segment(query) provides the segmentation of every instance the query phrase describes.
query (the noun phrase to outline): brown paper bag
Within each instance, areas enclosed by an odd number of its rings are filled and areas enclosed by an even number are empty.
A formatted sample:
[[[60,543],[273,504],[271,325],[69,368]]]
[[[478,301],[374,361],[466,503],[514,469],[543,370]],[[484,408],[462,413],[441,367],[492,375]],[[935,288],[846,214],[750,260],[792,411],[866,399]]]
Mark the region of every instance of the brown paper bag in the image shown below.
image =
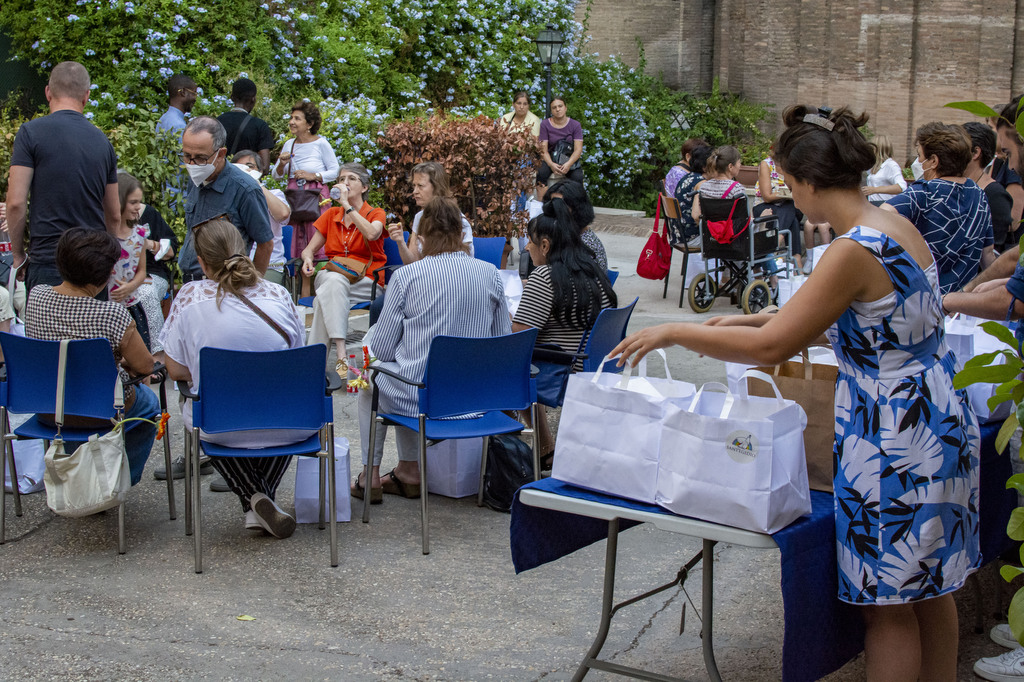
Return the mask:
[[[804,439],[810,489],[828,492],[833,492],[834,462],[833,452],[835,425],[834,406],[835,390],[838,368],[832,365],[811,363],[807,349],[802,354],[803,362],[789,361],[774,367],[761,367],[757,369],[773,376],[777,387],[784,398],[797,402],[807,414],[807,426],[804,432]],[[755,379],[748,379],[748,394],[774,398],[774,393],[768,385]]]

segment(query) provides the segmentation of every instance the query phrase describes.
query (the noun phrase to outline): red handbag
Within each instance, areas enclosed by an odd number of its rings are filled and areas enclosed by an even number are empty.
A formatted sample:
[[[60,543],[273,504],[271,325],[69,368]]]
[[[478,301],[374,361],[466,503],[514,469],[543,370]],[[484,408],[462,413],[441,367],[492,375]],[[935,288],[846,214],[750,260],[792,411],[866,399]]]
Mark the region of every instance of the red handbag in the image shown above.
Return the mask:
[[[649,237],[639,257],[637,267],[637,274],[641,277],[653,280],[663,280],[669,272],[671,265],[672,250],[666,230],[659,233],[660,214],[661,202],[659,197],[657,205],[654,225],[652,233]]]

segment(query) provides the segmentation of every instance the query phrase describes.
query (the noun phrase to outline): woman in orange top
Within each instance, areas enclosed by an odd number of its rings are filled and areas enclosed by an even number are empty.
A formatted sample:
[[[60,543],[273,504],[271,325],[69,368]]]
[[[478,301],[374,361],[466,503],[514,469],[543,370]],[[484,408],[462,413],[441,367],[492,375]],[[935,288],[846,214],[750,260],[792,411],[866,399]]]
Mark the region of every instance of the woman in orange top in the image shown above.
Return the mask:
[[[347,375],[347,357],[345,342],[348,330],[349,309],[353,303],[369,301],[372,293],[375,272],[387,263],[383,245],[385,211],[367,204],[370,176],[364,166],[357,163],[347,163],[340,166],[336,189],[340,190],[339,206],[332,207],[314,223],[316,231],[301,254],[303,274],[311,276],[315,273],[314,254],[323,246],[328,260],[342,255],[368,264],[365,275],[353,283],[344,275],[324,267],[316,274],[315,283],[314,316],[309,338],[309,344],[334,342],[337,355],[337,371],[344,379]]]

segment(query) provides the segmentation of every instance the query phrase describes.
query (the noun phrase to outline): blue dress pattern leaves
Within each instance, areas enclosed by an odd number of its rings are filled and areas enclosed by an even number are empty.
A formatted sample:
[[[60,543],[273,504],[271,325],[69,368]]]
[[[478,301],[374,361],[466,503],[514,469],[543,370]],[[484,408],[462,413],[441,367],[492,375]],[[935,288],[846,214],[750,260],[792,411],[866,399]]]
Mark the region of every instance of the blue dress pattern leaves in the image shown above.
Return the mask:
[[[835,510],[840,600],[856,604],[886,604],[911,602],[955,591],[980,564],[978,506],[979,428],[964,392],[952,389],[955,361],[945,342],[936,267],[923,270],[891,237],[871,228],[859,226],[841,237],[852,239],[871,252],[886,269],[895,292],[874,302],[855,302],[827,332],[840,364],[836,395],[835,482]]]

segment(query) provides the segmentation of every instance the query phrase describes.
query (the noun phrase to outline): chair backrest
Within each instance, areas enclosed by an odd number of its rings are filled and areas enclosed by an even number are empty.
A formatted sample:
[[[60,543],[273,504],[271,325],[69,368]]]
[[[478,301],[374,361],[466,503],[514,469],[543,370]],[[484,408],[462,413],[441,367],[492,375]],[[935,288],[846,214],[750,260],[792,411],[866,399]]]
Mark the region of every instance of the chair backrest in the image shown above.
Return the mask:
[[[394,273],[390,266],[401,266],[403,263],[400,253],[398,244],[389,237],[384,236],[383,247],[386,258],[386,267],[389,267],[384,273],[384,283],[387,284]]]
[[[473,237],[474,251],[474,257],[492,264],[500,270],[502,266],[502,256],[506,243],[505,238],[501,237]]]
[[[659,196],[662,203],[662,212],[666,219],[671,220],[681,220],[682,217],[680,204],[676,198],[661,193]]]
[[[0,341],[7,369],[6,406],[10,412],[31,414],[55,412],[58,362],[60,342],[25,338],[6,333],[0,333]],[[68,346],[64,407],[65,414],[108,420],[116,415],[113,405],[115,384],[120,380],[108,339],[73,340]]]
[[[701,233],[707,232],[706,222],[711,221],[723,221],[728,219],[732,214],[733,234],[737,236],[744,234],[750,220],[746,195],[730,199],[712,198],[701,196],[699,198],[701,209]]]
[[[611,308],[602,310],[589,333],[584,349],[587,356],[583,361],[583,371],[590,372],[596,371],[604,357],[620,342],[625,338],[628,323],[638,299],[636,298],[627,306],[619,308]],[[609,361],[605,366],[604,371],[621,371],[620,367],[616,369],[614,361]]]
[[[325,396],[326,347],[321,343],[299,348],[265,352],[241,351],[206,347],[200,350],[199,388],[201,399],[193,405],[193,424],[207,432],[216,433],[262,429],[317,429],[332,418],[331,399]]]
[[[606,272],[610,282],[613,287],[620,273],[616,270],[609,269]]]
[[[431,343],[425,372],[422,380],[427,386],[419,391],[419,410],[433,419],[482,411],[524,409],[537,399],[535,383],[530,377],[530,366],[533,349],[539,329],[533,328],[500,337],[468,338],[446,336],[435,337]]]
[[[284,250],[284,257],[285,261],[291,260],[292,257],[291,252],[293,229],[293,225],[284,225],[282,228],[282,242]]]

